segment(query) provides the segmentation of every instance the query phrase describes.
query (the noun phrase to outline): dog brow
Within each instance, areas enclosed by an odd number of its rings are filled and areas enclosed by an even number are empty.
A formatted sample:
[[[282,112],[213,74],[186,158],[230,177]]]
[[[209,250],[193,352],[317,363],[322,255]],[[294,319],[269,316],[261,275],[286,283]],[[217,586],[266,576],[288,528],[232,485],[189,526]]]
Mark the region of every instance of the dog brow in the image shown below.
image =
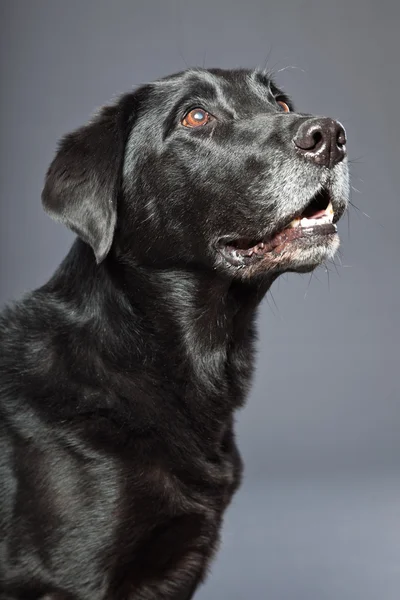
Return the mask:
[[[266,74],[261,71],[256,70],[248,74],[247,78],[250,86],[257,95],[264,99],[268,98],[268,96],[271,92],[270,82]]]
[[[202,69],[193,69],[188,71],[189,76],[191,74],[199,76],[200,74],[204,82],[204,80],[211,85],[216,94],[217,101],[223,109],[232,114],[233,117],[237,117],[238,114],[231,102],[227,98],[224,94],[223,89],[223,83],[220,77],[214,73],[208,70]]]

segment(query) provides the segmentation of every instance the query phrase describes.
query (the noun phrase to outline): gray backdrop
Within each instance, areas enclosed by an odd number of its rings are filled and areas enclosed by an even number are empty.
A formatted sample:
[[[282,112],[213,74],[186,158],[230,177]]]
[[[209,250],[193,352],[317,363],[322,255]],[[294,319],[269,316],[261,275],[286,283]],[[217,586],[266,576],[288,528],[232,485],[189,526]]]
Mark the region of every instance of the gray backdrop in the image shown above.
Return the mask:
[[[208,581],[196,597],[200,599],[337,600],[397,600],[400,596],[400,536],[399,233],[400,215],[398,193],[399,157],[399,11],[397,0],[142,0],[1,0],[1,45],[0,250],[1,304],[46,281],[66,252],[74,236],[52,221],[41,211],[40,196],[43,178],[59,136],[86,121],[95,108],[132,86],[184,68],[185,64],[228,67],[263,65],[268,55],[280,83],[291,93],[300,109],[341,119],[348,131],[355,208],[341,221],[342,253],[328,274],[321,268],[313,277],[292,275],[279,279],[263,304],[259,320],[260,334],[257,374],[247,407],[238,416],[239,440],[246,464],[245,482],[227,515],[222,546]]]

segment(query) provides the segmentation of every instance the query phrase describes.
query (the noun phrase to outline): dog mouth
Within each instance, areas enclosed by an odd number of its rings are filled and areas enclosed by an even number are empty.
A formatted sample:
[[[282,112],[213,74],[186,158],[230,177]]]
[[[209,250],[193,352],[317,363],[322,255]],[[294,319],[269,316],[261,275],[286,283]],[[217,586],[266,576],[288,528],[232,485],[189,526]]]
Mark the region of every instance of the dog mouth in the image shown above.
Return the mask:
[[[310,243],[321,243],[324,237],[335,235],[338,229],[334,222],[335,215],[330,195],[327,190],[322,190],[316,194],[302,212],[292,217],[290,221],[281,229],[267,238],[258,240],[243,238],[232,240],[220,240],[218,247],[219,251],[229,263],[235,266],[246,266],[264,258],[269,254],[280,254],[289,245],[293,242],[303,240]]]

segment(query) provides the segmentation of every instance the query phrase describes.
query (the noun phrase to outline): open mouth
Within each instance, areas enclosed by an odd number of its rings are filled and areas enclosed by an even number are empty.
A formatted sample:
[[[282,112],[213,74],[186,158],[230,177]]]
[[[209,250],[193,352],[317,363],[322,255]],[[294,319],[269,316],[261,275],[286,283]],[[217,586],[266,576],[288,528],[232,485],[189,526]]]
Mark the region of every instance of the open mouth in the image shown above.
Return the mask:
[[[236,266],[243,265],[249,265],[263,258],[269,253],[280,254],[287,245],[294,241],[303,238],[308,238],[311,242],[325,236],[329,236],[336,233],[338,227],[334,223],[334,212],[329,193],[324,190],[316,194],[301,214],[296,215],[285,227],[268,238],[260,240],[253,240],[244,238],[228,241],[220,242],[219,249],[223,256],[232,264]]]

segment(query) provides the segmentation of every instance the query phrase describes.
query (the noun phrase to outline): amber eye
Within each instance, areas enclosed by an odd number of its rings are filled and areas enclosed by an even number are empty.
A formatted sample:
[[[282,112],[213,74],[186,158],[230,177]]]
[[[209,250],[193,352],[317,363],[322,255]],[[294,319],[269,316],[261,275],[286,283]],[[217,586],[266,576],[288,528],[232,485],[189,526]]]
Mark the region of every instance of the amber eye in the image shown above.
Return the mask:
[[[202,126],[207,124],[210,120],[210,116],[204,109],[200,108],[196,108],[188,112],[182,121],[182,124],[186,127],[192,128]]]
[[[282,107],[283,111],[287,113],[290,112],[290,108],[289,107],[285,102],[281,100],[277,100],[277,104],[278,104]]]

